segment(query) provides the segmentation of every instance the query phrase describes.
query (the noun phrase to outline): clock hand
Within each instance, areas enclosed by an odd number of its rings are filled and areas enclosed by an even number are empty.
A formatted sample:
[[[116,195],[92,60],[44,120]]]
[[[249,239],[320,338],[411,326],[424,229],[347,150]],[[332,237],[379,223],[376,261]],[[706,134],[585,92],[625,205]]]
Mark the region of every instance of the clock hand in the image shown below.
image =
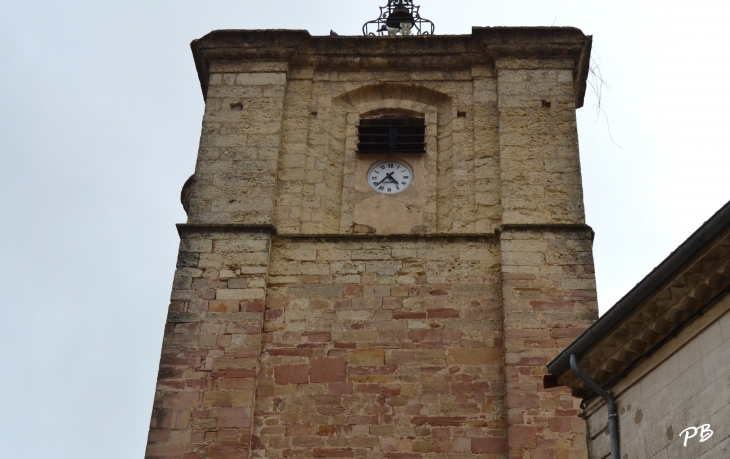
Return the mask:
[[[375,185],[376,186],[377,186],[384,182],[385,180],[389,179],[395,183],[397,183],[397,179],[396,181],[392,176],[393,172],[385,174],[387,176]]]

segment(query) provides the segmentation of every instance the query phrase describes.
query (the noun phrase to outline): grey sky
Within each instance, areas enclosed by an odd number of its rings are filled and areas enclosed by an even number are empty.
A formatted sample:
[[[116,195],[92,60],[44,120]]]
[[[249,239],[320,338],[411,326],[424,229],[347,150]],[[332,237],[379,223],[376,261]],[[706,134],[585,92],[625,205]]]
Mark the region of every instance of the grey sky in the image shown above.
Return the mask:
[[[104,1],[1,1],[0,8],[0,232],[1,350],[4,364],[0,384],[0,441],[3,458],[143,458],[163,329],[178,241],[174,225],[186,219],[178,198],[181,185],[193,171],[204,105],[188,43],[216,28],[296,28],[322,35],[333,29],[342,35],[357,35],[365,21],[375,18],[385,0],[335,1]],[[617,147],[609,138],[605,115],[596,119],[596,97],[589,93],[578,117],[588,222],[594,229],[600,308],[604,312],[730,197],[728,141],[730,95],[727,83],[730,14],[725,2],[535,1],[421,0],[421,14],[435,22],[437,34],[469,34],[471,26],[570,25],[594,36],[594,55],[611,90],[604,90],[603,104]]]

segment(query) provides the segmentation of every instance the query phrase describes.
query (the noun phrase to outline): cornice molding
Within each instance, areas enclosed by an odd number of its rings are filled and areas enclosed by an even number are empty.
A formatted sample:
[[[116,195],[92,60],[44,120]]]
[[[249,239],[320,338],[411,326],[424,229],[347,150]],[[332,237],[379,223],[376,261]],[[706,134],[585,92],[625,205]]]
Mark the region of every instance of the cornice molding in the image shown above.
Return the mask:
[[[449,70],[469,68],[473,65],[494,65],[500,58],[541,59],[567,58],[569,63],[565,67],[573,70],[576,107],[582,107],[592,39],[576,28],[568,27],[473,27],[471,35],[445,35],[397,37],[334,36],[311,36],[306,30],[218,30],[192,42],[191,46],[204,98],[207,94],[211,61],[285,61],[290,68],[309,67],[332,69],[440,69]]]

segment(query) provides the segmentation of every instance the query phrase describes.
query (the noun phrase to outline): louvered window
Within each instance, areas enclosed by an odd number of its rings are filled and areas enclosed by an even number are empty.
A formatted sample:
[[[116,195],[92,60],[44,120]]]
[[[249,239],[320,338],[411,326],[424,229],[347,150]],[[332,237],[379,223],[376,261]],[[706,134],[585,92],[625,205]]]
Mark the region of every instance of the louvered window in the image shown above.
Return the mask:
[[[408,115],[380,115],[361,119],[358,128],[358,153],[392,153],[396,152],[407,153],[425,153],[425,121],[423,117]]]

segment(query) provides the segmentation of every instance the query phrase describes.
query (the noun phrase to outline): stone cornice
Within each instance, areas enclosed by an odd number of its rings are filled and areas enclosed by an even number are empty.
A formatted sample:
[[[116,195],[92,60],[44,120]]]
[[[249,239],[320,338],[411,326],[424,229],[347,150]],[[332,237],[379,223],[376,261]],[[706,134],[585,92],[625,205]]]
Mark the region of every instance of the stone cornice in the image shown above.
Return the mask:
[[[311,67],[334,69],[438,69],[449,70],[470,68],[473,64],[493,66],[500,58],[539,59],[567,58],[573,72],[577,107],[582,106],[585,88],[592,38],[583,34],[579,29],[567,27],[473,27],[471,35],[444,35],[400,37],[330,36],[312,36],[305,30],[224,30],[214,31],[191,43],[193,53],[204,97],[207,93],[210,65],[214,61],[277,61],[287,63],[290,68]]]
[[[177,230],[180,237],[183,237],[184,234],[193,233],[231,232],[242,233],[268,233],[274,235],[277,233],[276,229],[273,225],[267,224],[256,225],[242,224],[181,224],[176,225]]]
[[[582,231],[590,233],[592,238],[594,233],[590,226],[583,224],[506,224],[496,228],[494,232],[486,233],[454,233],[442,232],[436,233],[388,234],[366,233],[280,233],[275,226],[270,224],[253,225],[245,224],[185,224],[181,223],[176,225],[178,233],[181,237],[185,234],[192,233],[232,232],[249,233],[267,233],[281,238],[321,240],[398,240],[425,239],[459,239],[482,240],[498,238],[501,233],[507,231]]]

